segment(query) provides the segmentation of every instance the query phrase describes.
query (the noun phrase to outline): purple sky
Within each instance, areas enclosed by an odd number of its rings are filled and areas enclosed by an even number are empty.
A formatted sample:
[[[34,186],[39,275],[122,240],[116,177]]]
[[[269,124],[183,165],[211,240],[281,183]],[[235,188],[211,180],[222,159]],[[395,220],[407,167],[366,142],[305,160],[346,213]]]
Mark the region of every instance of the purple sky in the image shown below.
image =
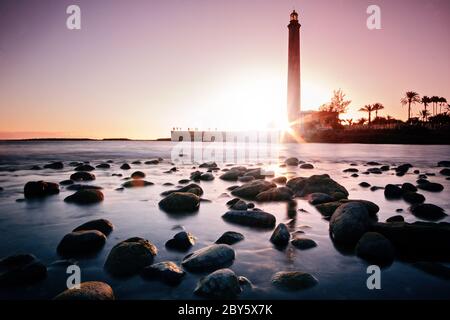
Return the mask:
[[[365,115],[356,111],[364,104],[382,102],[386,108],[381,114],[405,119],[407,112],[399,101],[405,90],[414,90],[423,95],[445,96],[450,101],[450,41],[450,0],[371,0],[289,0],[178,0],[137,0],[41,1],[0,0],[0,138],[42,137],[46,136],[155,138],[168,136],[172,127],[186,127],[231,129],[256,128],[284,120],[286,105],[287,51],[287,27],[290,11],[294,8],[299,12],[301,25],[302,93],[302,109],[315,109],[330,99],[333,89],[342,88],[352,102],[347,117],[359,118]],[[78,3],[82,13],[82,29],[74,32],[66,28],[66,6]],[[368,30],[366,26],[366,9],[371,3],[381,6],[382,30]],[[413,115],[420,109],[416,105]]]

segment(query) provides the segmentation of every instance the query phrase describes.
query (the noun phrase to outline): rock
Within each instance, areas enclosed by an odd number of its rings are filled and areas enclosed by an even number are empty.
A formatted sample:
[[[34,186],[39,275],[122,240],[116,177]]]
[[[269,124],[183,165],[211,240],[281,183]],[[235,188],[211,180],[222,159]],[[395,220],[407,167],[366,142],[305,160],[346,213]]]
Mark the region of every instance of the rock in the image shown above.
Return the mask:
[[[96,230],[104,234],[105,235],[109,235],[113,230],[113,224],[109,221],[105,219],[95,219],[97,220],[92,220],[85,223],[79,226],[72,231],[74,232],[81,231]]]
[[[155,184],[153,183],[148,181],[137,179],[133,179],[122,184],[122,187],[127,188],[136,188],[150,186]]]
[[[440,172],[440,174],[444,175],[445,176],[450,176],[450,170],[449,168],[445,168],[446,169],[442,169]]]
[[[355,173],[360,171],[356,168],[348,168],[342,171],[345,173]]]
[[[69,163],[69,166],[74,167],[76,167],[84,163],[81,162],[73,161]]]
[[[190,182],[190,179],[182,179],[177,182],[180,184],[186,184]]]
[[[227,201],[226,205],[230,207],[231,207],[238,202],[241,201],[243,201],[238,198],[234,198],[232,199],[228,201]]]
[[[392,263],[394,259],[395,255],[395,251],[393,246],[389,240],[381,234],[374,232],[366,232],[359,240],[356,246],[356,254],[360,257],[366,260],[371,264],[384,265],[388,265]]]
[[[286,184],[287,180],[288,179],[284,176],[279,176],[281,177],[277,177],[273,179],[272,178],[272,182],[278,184]]]
[[[443,190],[444,188],[444,186],[443,185],[438,183],[429,182],[427,183],[422,183],[417,186],[419,189],[428,191],[433,192],[439,192]]]
[[[230,208],[234,210],[246,210],[248,209],[247,204],[245,201],[239,200],[233,204]]]
[[[292,245],[301,250],[305,250],[313,248],[317,246],[317,244],[314,240],[305,238],[296,238],[291,241],[291,243]]]
[[[369,183],[365,182],[361,182],[360,184],[359,182],[359,186],[364,187],[362,188],[367,188],[371,186]]]
[[[98,190],[80,190],[75,193],[65,198],[64,201],[69,203],[82,204],[80,205],[88,204],[92,204],[100,202],[104,200],[104,196],[102,192]]]
[[[220,176],[219,178],[226,181],[237,181],[240,176],[244,174],[239,171],[235,170],[229,170]]]
[[[169,195],[173,193],[180,192],[190,192],[198,196],[204,195],[203,194],[203,189],[197,184],[193,183],[186,186],[176,190],[169,190],[162,193],[161,195],[165,196]]]
[[[143,163],[139,160],[137,160],[132,162],[131,163],[131,164],[138,165],[142,164]]]
[[[208,172],[206,173],[202,173],[199,178],[202,181],[210,181],[214,180],[214,176],[210,173]]]
[[[238,178],[238,181],[244,183],[250,182],[256,179],[255,178],[254,176],[242,176]]]
[[[33,284],[46,278],[47,274],[47,269],[34,255],[28,254],[20,254],[7,257],[0,260],[0,287],[6,287],[21,286]]]
[[[365,205],[359,202],[349,202],[338,207],[331,217],[330,222],[330,231],[334,241],[341,244],[350,245],[356,244],[356,243],[364,233],[368,231],[370,225],[369,214]]]
[[[101,282],[91,281],[93,282],[82,282],[79,289],[74,288],[72,289],[68,289],[58,295],[53,299],[58,300],[72,300],[77,301],[81,300],[96,301],[111,300],[115,300],[114,294],[112,288],[108,284]]]
[[[159,164],[160,161],[157,159],[150,159],[152,160],[145,161],[144,164],[149,165],[155,165]]]
[[[247,208],[250,209],[251,209],[255,208],[255,204],[250,202],[250,203],[247,204]]]
[[[232,231],[227,231],[214,243],[219,244],[226,244],[231,245],[241,241],[244,240],[244,235],[243,235],[240,233]]]
[[[287,158],[284,163],[289,166],[297,166],[299,165],[299,161],[298,159],[294,157],[289,157],[291,158]]]
[[[440,161],[439,163],[438,161],[438,166],[441,167],[450,167],[450,161]]]
[[[235,257],[235,253],[233,249],[229,246],[225,244],[213,244],[215,245],[208,246],[198,250],[188,255],[184,258],[182,262],[182,266],[190,271],[195,272],[200,272],[216,270],[230,265],[233,261]]]
[[[370,187],[370,189],[373,193],[375,191],[384,189],[384,187],[377,186],[374,186]]]
[[[141,171],[136,171],[132,173],[131,178],[134,179],[142,179],[146,177],[145,173]]]
[[[390,170],[390,166],[388,165],[384,165],[380,167],[380,170],[383,171],[389,171]]]
[[[194,291],[197,295],[209,298],[218,299],[232,299],[237,297],[241,293],[241,289],[238,277],[236,275],[232,270],[228,269],[219,269],[210,274],[203,278],[198,282],[197,286]]]
[[[366,200],[359,200],[343,199],[343,200],[325,203],[317,205],[314,207],[325,217],[331,217],[331,216],[339,206],[343,205],[342,204],[354,202],[360,203],[364,205],[368,211],[368,212],[371,217],[376,217],[377,212],[379,211],[379,206],[374,203],[370,201]]]
[[[74,169],[74,170],[78,172],[83,172],[81,171],[87,172],[95,170],[96,169],[92,166],[87,164],[83,164],[78,166]]]
[[[275,229],[270,239],[271,242],[277,246],[286,246],[288,243],[290,239],[290,234],[288,230],[286,225],[282,223],[280,223]]]
[[[312,164],[304,163],[306,164],[301,164],[300,167],[302,169],[314,169],[314,166]]]
[[[450,261],[450,224],[442,222],[441,223],[421,222],[410,223],[402,222],[396,222],[394,223],[376,223],[371,226],[371,231],[377,232],[389,239],[394,246],[397,254],[409,260],[419,260],[429,261],[433,260]]]
[[[397,174],[398,175],[403,175],[410,169],[408,168],[412,168],[412,165],[410,164],[403,164],[395,168],[395,170]]]
[[[382,165],[379,163],[374,161],[370,161],[365,164],[369,166],[373,166]]]
[[[177,233],[174,237],[166,242],[165,246],[170,249],[181,251],[186,251],[190,249],[195,243],[195,238],[192,234],[185,231],[180,231],[182,232]]]
[[[442,208],[433,204],[423,203],[421,204],[416,204],[412,206],[411,206],[410,210],[413,215],[421,219],[433,221],[439,220],[447,216],[447,215]]]
[[[104,188],[97,186],[93,185],[77,184],[74,184],[70,185],[65,189],[73,191],[86,190],[101,190]]]
[[[403,192],[416,192],[418,189],[413,184],[409,183],[403,183],[401,188]]]
[[[404,221],[404,217],[400,215],[397,215],[393,216],[387,219],[386,222],[402,222]]]
[[[429,183],[429,182],[426,177],[424,178],[418,178],[420,179],[416,180],[416,183],[420,185],[421,184],[425,184]]]
[[[106,163],[100,163],[102,164],[98,164],[96,167],[96,168],[101,169],[109,169],[111,167],[110,164]]]
[[[359,177],[359,175],[355,173],[350,176],[354,178],[355,178]]]
[[[261,202],[276,201],[287,201],[291,200],[293,196],[293,192],[289,188],[285,187],[276,187],[271,189],[264,191],[260,193],[256,196],[256,200]]]
[[[64,186],[73,185],[74,183],[74,181],[69,179],[70,180],[64,180],[60,182],[59,181],[59,185]]]
[[[4,190],[3,187],[0,187],[0,192]]]
[[[91,173],[87,172],[76,172],[70,176],[70,179],[74,181],[90,181],[95,180],[95,175]]]
[[[425,201],[425,197],[421,194],[414,192],[413,192],[407,191],[409,192],[404,192],[402,196],[405,201],[411,204],[415,204],[422,203]]]
[[[226,213],[221,217],[226,221],[242,225],[264,228],[272,228],[275,226],[276,218],[272,214],[262,211],[241,211],[233,210]]]
[[[259,193],[260,195],[260,193],[276,187],[276,184],[267,181],[261,180],[257,180],[250,182],[243,185],[231,191],[232,195],[246,199],[254,200]]]
[[[42,181],[30,181],[25,184],[24,189],[24,195],[26,199],[35,198],[46,197],[46,196],[58,194],[60,192],[59,187],[59,185],[55,183]]]
[[[334,198],[327,194],[323,193],[312,193],[308,195],[308,202],[313,205],[315,205],[330,202],[334,201]]]
[[[287,290],[298,290],[310,288],[314,286],[318,283],[317,279],[310,274],[299,271],[282,271],[276,273],[272,278],[272,284],[273,284],[280,289]]]
[[[102,232],[95,230],[88,230],[84,231],[78,231],[70,233],[65,235],[58,245],[57,250],[58,254],[66,258],[83,256],[92,254],[97,252],[102,249],[106,241],[106,236]]]
[[[214,168],[218,167],[216,163],[212,161],[208,162],[206,162],[200,165],[199,168]]]
[[[253,177],[255,179],[265,179],[266,174],[265,173],[263,174],[262,170],[259,168],[255,168],[257,169],[252,169],[245,172],[244,176],[247,177]]]
[[[36,165],[32,166],[29,170],[42,170],[42,168],[40,166]]]
[[[241,186],[237,185],[234,185],[229,187],[226,189],[229,191],[231,191]]]
[[[374,174],[382,174],[382,170],[379,168],[370,168],[366,170],[368,171],[367,172]]]
[[[109,273],[115,276],[129,276],[141,272],[146,267],[153,263],[154,256],[156,256],[158,251],[156,247],[149,241],[138,237],[134,237],[121,242],[117,244],[111,249],[104,266]]]
[[[385,187],[384,192],[385,197],[388,199],[396,199],[402,197],[402,193],[403,193],[401,188],[395,185],[391,184],[387,184]]]
[[[175,263],[171,261],[165,261],[159,263],[153,264],[144,268],[141,273],[141,276],[148,279],[158,279],[167,284],[174,286],[179,284],[182,280],[186,273]]]
[[[326,174],[322,175],[314,175],[308,178],[304,178],[300,177],[291,179],[287,183],[287,187],[294,191],[295,194],[299,196],[305,196],[312,193],[324,193],[330,195],[334,193],[339,192],[348,197],[348,192],[344,187],[333,180]]]
[[[163,210],[170,213],[190,212],[194,212],[198,210],[200,203],[200,198],[196,195],[192,193],[186,192],[176,192],[170,194],[159,202],[159,207]]]
[[[240,288],[244,287],[244,289],[247,288],[252,289],[252,285],[253,286],[250,280],[247,278],[243,276],[239,276],[238,278],[240,286],[242,287]]]
[[[54,169],[58,170],[63,169],[64,166],[62,162],[52,162],[54,163],[47,164],[43,166],[46,169]]]
[[[128,170],[131,169],[130,165],[127,163],[123,163],[120,167],[120,169],[124,170]]]

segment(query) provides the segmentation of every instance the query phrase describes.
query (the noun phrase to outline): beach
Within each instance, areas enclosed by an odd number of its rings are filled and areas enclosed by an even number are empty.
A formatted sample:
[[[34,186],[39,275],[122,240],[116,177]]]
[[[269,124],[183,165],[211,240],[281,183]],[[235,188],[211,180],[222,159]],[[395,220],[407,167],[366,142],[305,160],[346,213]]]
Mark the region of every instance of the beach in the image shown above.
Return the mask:
[[[198,210],[188,213],[171,213],[161,209],[158,204],[164,197],[160,193],[186,186],[178,181],[191,178],[194,171],[207,172],[211,167],[199,167],[201,163],[180,165],[172,163],[171,154],[174,142],[119,141],[13,141],[0,143],[0,219],[0,258],[20,253],[34,254],[47,268],[46,278],[32,285],[0,288],[0,299],[52,299],[66,289],[66,267],[69,263],[57,251],[57,246],[66,234],[86,222],[97,219],[108,219],[114,226],[103,247],[94,254],[74,259],[81,270],[81,281],[101,281],[111,285],[116,299],[202,299],[194,291],[199,280],[211,272],[192,272],[186,269],[182,281],[174,287],[156,279],[146,279],[138,274],[118,278],[105,270],[104,265],[113,247],[121,241],[134,237],[148,239],[158,250],[153,262],[173,261],[180,267],[187,254],[211,245],[225,232],[234,231],[242,234],[244,239],[231,245],[236,257],[228,267],[238,276],[243,276],[251,282],[250,288],[243,288],[237,298],[246,299],[450,299],[449,280],[426,272],[412,262],[397,256],[393,262],[382,268],[381,290],[368,290],[366,283],[368,262],[355,254],[354,250],[343,250],[330,239],[330,223],[305,196],[296,196],[294,214],[286,201],[274,201],[262,202],[244,199],[258,208],[275,216],[276,224],[285,223],[293,240],[295,234],[313,240],[317,246],[301,251],[290,243],[282,248],[275,246],[270,240],[275,228],[264,229],[232,223],[221,217],[230,209],[227,202],[235,198],[227,188],[247,183],[239,181],[225,181],[219,177],[234,166],[245,166],[246,170],[264,167],[267,158],[260,164],[251,160],[245,163],[218,163],[210,173],[212,180],[188,181],[200,186],[203,192]],[[392,216],[401,215],[407,223],[429,220],[414,216],[409,209],[411,205],[402,198],[387,199],[383,189],[388,184],[400,185],[410,183],[415,186],[420,175],[426,175],[426,180],[443,185],[443,191],[419,190],[428,203],[441,207],[446,213],[450,212],[448,197],[450,182],[441,172],[438,162],[450,159],[450,145],[319,144],[281,144],[267,168],[274,175],[263,179],[270,182],[274,177],[284,176],[288,179],[326,174],[349,192],[348,199],[361,199],[371,201],[379,207],[378,221],[383,223]],[[24,187],[27,182],[40,180],[57,183],[66,180],[77,171],[71,162],[91,165],[96,179],[75,184],[100,186],[104,201],[88,205],[81,205],[63,200],[76,192],[61,184],[57,194],[31,199],[24,199]],[[282,290],[273,285],[271,279],[277,272],[299,270],[317,278],[317,284],[305,290]],[[166,248],[166,242],[183,229],[195,236],[195,245],[182,252]],[[153,183],[142,187],[122,188],[136,170],[145,173],[143,180]],[[394,169],[403,164],[412,164],[402,176]],[[63,169],[44,168],[45,164],[63,162]],[[359,185],[362,181],[382,188],[374,191]],[[301,162],[293,166],[285,164],[286,159],[296,157]],[[363,175],[368,169],[389,166],[387,170],[376,170]],[[450,222],[448,215],[432,222]],[[120,169],[125,162],[131,169]],[[302,167],[303,163],[312,164],[312,168]],[[109,168],[95,167],[107,163]]]

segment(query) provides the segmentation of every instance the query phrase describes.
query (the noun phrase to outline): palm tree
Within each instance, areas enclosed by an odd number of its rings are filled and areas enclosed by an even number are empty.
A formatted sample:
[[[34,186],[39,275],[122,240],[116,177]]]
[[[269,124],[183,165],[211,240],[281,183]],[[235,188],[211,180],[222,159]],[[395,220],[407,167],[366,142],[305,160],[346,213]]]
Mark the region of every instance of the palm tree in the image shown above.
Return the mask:
[[[437,104],[439,101],[439,97],[437,96],[433,96],[430,98],[431,104],[432,102],[433,108],[432,115],[435,115],[437,111]]]
[[[384,106],[380,103],[375,103],[373,106],[373,108],[375,112],[375,120],[378,116],[378,111],[384,109]]]
[[[430,112],[428,110],[424,109],[425,110],[421,110],[419,113],[419,116],[422,117],[423,121],[427,121],[426,120],[430,114]]]
[[[430,98],[427,96],[423,96],[421,100],[421,102],[424,106],[424,111],[427,111],[427,108],[428,104],[432,102]],[[426,115],[425,120],[428,117],[429,113],[430,112],[425,112]]]
[[[447,103],[447,102],[446,98],[442,97],[440,97],[438,101],[439,103],[440,108],[439,109],[439,113],[442,113],[442,107],[446,105]]]
[[[404,97],[401,99],[401,103],[404,105],[408,104],[408,121],[410,120],[411,116],[411,104],[420,103],[421,101],[420,95],[416,92],[412,91],[407,91],[409,92],[406,92]]]
[[[365,105],[365,106],[359,109],[359,111],[363,112],[367,112],[368,114],[368,123],[370,126],[371,122],[371,113],[376,110],[374,109],[373,105]]]

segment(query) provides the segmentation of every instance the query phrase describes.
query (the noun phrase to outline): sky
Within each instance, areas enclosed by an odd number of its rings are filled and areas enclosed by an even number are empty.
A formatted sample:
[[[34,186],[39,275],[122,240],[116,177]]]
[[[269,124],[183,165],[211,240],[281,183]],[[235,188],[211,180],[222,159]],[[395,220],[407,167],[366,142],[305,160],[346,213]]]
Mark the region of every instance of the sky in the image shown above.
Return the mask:
[[[295,7],[301,24],[301,110],[314,110],[331,98],[333,90],[341,88],[352,102],[344,118],[368,117],[356,110],[366,104],[380,102],[386,107],[380,114],[406,119],[407,109],[399,103],[404,91],[413,90],[423,95],[450,97],[450,40],[450,1],[446,0],[226,0],[80,0],[0,0],[0,139],[59,137],[152,139],[170,136],[172,127],[229,130],[256,129],[281,123],[286,117],[287,55],[289,14]],[[68,30],[66,8],[73,3],[81,7],[81,30]],[[366,23],[368,16],[366,9],[373,3],[381,8],[381,30],[368,30]],[[413,116],[420,110],[415,106]]]

